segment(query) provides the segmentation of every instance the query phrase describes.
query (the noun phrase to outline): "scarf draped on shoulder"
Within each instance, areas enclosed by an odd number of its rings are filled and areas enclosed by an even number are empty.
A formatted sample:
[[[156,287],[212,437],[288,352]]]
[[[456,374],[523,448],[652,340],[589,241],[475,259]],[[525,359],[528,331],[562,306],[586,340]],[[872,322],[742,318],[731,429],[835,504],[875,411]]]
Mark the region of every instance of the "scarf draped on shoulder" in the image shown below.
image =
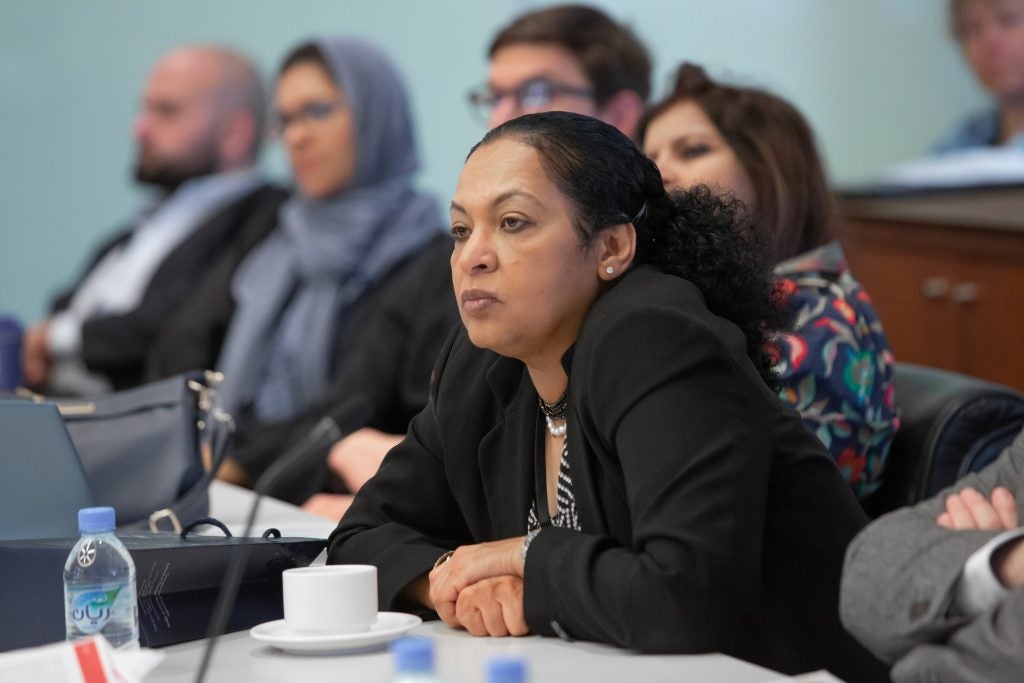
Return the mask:
[[[336,345],[354,306],[370,288],[443,229],[440,209],[434,198],[415,190],[411,181],[419,162],[407,94],[396,69],[382,52],[364,41],[342,38],[315,41],[353,113],[355,172],[351,183],[339,194],[319,201],[296,192],[280,209],[278,228],[247,257],[236,272],[231,289],[237,305],[218,365],[225,377],[221,392],[225,409],[236,415],[241,409],[251,410],[259,421],[286,419],[325,394],[332,372]]]

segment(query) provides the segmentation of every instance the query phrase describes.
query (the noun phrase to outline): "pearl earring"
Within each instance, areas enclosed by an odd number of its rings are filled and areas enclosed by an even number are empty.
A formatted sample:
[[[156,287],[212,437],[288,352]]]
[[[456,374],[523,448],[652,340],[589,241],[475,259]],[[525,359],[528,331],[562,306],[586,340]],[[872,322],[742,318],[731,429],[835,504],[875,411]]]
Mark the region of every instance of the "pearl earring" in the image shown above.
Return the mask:
[[[608,266],[607,268],[606,266],[606,273],[610,275],[614,273],[614,269],[612,266]]]

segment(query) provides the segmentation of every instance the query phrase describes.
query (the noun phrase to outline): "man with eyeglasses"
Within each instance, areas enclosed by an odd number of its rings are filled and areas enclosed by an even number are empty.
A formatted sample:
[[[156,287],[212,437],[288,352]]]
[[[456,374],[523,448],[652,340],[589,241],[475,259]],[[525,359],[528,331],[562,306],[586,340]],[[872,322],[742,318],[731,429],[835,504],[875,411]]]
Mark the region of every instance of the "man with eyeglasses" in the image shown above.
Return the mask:
[[[265,105],[261,77],[243,56],[217,46],[186,46],[173,51],[157,62],[148,79],[133,129],[136,143],[135,178],[156,190],[155,200],[129,221],[129,225],[101,247],[77,282],[54,302],[49,318],[27,329],[24,340],[24,372],[27,385],[55,394],[83,394],[132,386],[152,378],[145,368],[158,366],[149,356],[154,341],[173,310],[206,278],[220,277],[227,288],[232,270],[251,247],[268,234],[284,192],[266,184],[256,167],[263,135]]]
[[[632,32],[599,10],[579,5],[564,5],[523,14],[498,33],[489,47],[490,64],[487,84],[470,92],[470,102],[491,128],[523,114],[554,110],[569,111],[593,116],[615,126],[630,137],[634,136],[650,90],[651,61],[647,50]]]

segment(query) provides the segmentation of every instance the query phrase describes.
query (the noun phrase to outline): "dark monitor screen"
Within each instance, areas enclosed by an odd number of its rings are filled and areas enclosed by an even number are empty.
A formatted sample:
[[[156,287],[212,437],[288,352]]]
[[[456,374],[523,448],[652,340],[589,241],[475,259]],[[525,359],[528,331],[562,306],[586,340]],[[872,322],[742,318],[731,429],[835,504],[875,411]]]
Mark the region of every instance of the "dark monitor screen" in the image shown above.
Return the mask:
[[[77,453],[57,408],[51,404],[12,400],[0,400],[0,539],[65,538],[78,536],[77,511],[94,503]]]

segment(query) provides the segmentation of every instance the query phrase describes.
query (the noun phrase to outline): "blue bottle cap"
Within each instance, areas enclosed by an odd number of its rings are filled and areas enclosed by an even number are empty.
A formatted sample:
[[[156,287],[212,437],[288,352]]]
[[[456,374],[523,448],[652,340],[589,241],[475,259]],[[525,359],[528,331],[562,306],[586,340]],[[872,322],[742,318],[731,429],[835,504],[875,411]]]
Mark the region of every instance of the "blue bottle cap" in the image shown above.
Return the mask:
[[[486,679],[488,683],[524,683],[526,672],[525,662],[521,658],[515,657],[494,657],[487,662]]]
[[[80,532],[93,533],[99,533],[111,531],[115,530],[115,510],[111,507],[93,507],[80,509],[78,513],[78,523]]]
[[[397,671],[412,672],[432,672],[434,667],[434,648],[431,640],[417,637],[405,637],[394,641],[390,647],[394,655],[395,663]]]

